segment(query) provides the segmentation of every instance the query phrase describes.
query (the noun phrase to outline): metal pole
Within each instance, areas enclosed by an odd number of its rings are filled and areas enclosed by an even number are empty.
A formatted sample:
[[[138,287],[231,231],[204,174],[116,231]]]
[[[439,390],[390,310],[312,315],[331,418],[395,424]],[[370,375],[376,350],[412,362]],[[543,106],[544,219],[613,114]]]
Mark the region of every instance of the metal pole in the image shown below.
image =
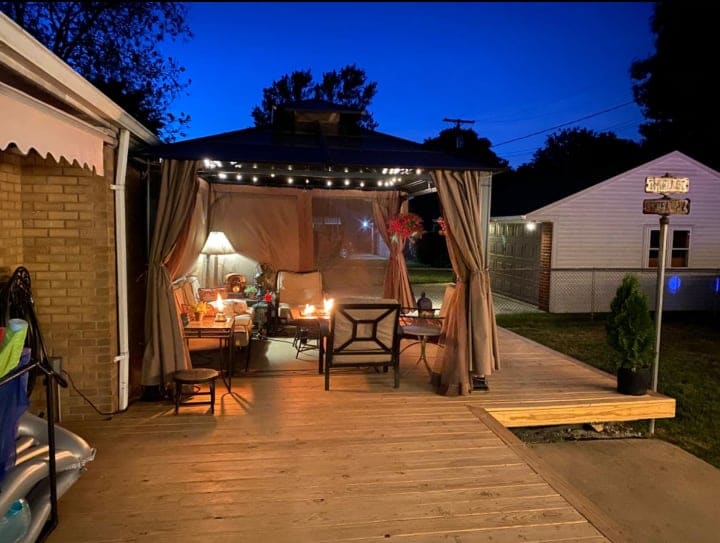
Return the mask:
[[[655,320],[656,337],[651,388],[653,392],[657,392],[661,332],[661,328],[663,304],[664,284],[667,237],[669,219],[667,215],[661,215],[659,222],[660,224],[660,242],[656,295]],[[649,432],[652,436],[655,431],[655,419],[650,419]]]

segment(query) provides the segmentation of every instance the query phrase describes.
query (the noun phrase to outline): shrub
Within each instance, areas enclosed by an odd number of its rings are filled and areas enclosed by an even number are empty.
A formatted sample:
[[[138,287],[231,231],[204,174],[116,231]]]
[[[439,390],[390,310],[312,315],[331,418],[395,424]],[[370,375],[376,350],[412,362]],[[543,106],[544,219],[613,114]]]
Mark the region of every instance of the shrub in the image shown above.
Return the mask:
[[[650,315],[647,296],[641,291],[637,277],[629,273],[624,278],[621,285],[617,289],[615,297],[611,302],[610,313],[606,322],[607,342],[618,354],[617,360],[617,368],[626,368],[636,372],[639,368],[648,367],[652,364],[655,352],[655,327]]]

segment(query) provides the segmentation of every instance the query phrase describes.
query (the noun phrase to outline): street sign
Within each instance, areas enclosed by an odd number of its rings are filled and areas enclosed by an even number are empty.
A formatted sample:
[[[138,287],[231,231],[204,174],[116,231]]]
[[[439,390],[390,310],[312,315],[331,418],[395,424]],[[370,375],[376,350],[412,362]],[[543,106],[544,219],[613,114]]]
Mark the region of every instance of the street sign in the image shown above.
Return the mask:
[[[660,198],[658,199],[647,199],[643,200],[643,214],[647,214],[670,215],[675,214],[688,215],[690,208],[690,199],[680,199]]]
[[[674,177],[646,177],[645,182],[645,193],[687,193],[689,190],[689,178],[685,177],[680,178]]]

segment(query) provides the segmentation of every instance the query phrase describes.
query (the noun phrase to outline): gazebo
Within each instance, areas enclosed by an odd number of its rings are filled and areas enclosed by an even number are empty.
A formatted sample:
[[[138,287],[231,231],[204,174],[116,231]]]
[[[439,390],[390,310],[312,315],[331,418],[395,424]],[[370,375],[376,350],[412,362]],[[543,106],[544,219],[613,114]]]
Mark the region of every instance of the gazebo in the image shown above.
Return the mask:
[[[381,257],[386,264],[380,295],[397,299],[404,307],[414,305],[401,244],[393,243],[387,232],[388,220],[399,212],[406,211],[408,198],[436,191],[445,218],[447,247],[458,284],[446,312],[446,348],[432,379],[440,394],[470,394],[473,375],[489,376],[499,365],[496,328],[484,245],[487,238],[492,168],[440,152],[430,151],[414,142],[360,127],[360,111],[321,101],[305,101],[276,108],[271,126],[251,128],[195,139],[146,147],[137,156],[160,163],[160,191],[150,251],[145,321],[146,345],[142,375],[142,386],[165,386],[174,370],[189,368],[189,359],[171,290],[172,282],[193,268],[210,231],[223,231],[237,252],[252,261],[267,263],[273,268],[300,271],[319,269],[328,276],[339,275],[349,288],[366,289],[372,282],[372,267],[367,261]],[[350,269],[344,261],[352,245],[356,220],[362,229],[372,224],[370,239],[362,249],[371,259],[355,260]]]

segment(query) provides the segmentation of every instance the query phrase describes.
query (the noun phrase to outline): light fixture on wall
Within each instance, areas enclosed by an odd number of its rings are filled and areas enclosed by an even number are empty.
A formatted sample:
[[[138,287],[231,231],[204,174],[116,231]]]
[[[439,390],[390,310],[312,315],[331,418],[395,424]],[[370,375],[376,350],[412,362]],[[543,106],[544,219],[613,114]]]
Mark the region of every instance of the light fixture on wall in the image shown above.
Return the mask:
[[[223,232],[219,231],[210,232],[200,253],[207,255],[208,259],[206,266],[206,278],[209,265],[209,260],[211,256],[215,256],[215,260],[213,280],[213,286],[217,285],[218,275],[218,260],[220,255],[235,254],[235,250]],[[210,286],[207,281],[206,280],[206,285]]]

